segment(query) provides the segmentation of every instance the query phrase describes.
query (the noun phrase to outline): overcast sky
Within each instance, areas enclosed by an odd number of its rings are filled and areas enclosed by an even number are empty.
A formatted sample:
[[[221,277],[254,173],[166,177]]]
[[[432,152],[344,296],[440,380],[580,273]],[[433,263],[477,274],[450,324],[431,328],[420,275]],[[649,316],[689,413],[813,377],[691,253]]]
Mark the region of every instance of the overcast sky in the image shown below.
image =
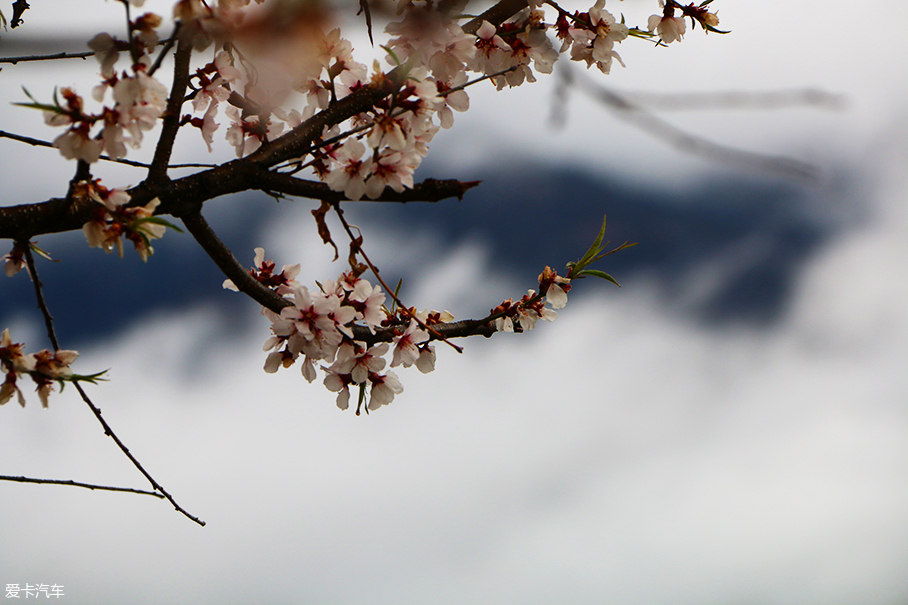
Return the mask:
[[[0,483],[0,584],[63,584],[67,603],[341,603],[888,604],[908,601],[908,378],[908,249],[908,117],[905,44],[894,35],[908,25],[902,3],[716,2],[727,37],[690,32],[682,44],[663,49],[631,40],[618,49],[628,67],[599,80],[619,90],[665,92],[789,89],[806,86],[844,95],[843,108],[659,113],[672,123],[723,144],[810,161],[822,170],[817,183],[799,183],[801,213],[824,232],[822,243],[798,260],[792,287],[772,321],[715,322],[693,310],[764,248],[753,234],[718,257],[685,267],[684,288],[667,287],[659,271],[633,271],[620,290],[582,283],[556,322],[528,334],[465,342],[462,357],[440,346],[435,373],[399,372],[406,390],[391,405],[365,418],[335,409],[333,395],[291,370],[268,376],[261,369],[268,323],[251,307],[246,322],[207,302],[141,308],[132,321],[81,350],[78,371],[110,368],[110,382],[88,389],[118,434],[181,505],[209,523],[201,529],[155,498],[53,486]],[[468,177],[491,166],[518,166],[528,158],[618,179],[667,203],[711,209],[712,197],[685,194],[722,179],[781,178],[680,153],[575,93],[564,129],[549,127],[551,82],[511,91],[475,91],[472,110],[436,140],[429,165],[434,175]],[[494,257],[495,244],[478,237],[440,238],[441,228],[379,221],[366,234],[384,271],[401,271],[416,258],[423,263],[407,285],[418,304],[480,311],[533,286]],[[0,473],[146,487],[69,388],[44,411],[32,395],[26,408],[0,407]],[[307,205],[281,205],[282,212],[257,225],[270,256],[282,263],[306,261],[306,280],[331,278],[341,270],[315,239]],[[2,142],[5,205],[61,195],[71,167],[43,151]],[[38,97],[70,74],[27,78],[22,63],[0,72],[3,100],[20,100],[20,82]],[[5,326],[32,350],[44,347],[39,317],[16,312]],[[49,138],[49,131],[25,109],[5,110],[1,129]],[[656,3],[609,1],[608,8],[642,24]],[[564,200],[537,219],[557,237]],[[38,30],[46,26],[37,1],[25,17]],[[104,182],[129,181],[135,174],[111,169]],[[187,160],[203,146],[195,141],[180,152]],[[94,3],[90,11],[116,11],[115,3]],[[243,216],[223,215],[225,228]],[[251,248],[236,255],[251,263]]]

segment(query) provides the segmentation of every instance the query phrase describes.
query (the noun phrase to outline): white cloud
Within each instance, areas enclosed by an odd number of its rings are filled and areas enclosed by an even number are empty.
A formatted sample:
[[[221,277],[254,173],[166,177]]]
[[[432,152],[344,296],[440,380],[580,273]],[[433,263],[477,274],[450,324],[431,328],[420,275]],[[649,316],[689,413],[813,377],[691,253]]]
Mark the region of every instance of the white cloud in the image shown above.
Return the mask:
[[[883,603],[906,596],[904,543],[908,535],[906,388],[899,366],[906,352],[904,289],[899,279],[906,222],[887,220],[843,236],[808,268],[788,320],[772,330],[709,331],[667,314],[640,289],[613,290],[601,300],[574,300],[553,325],[541,325],[533,334],[467,342],[463,357],[439,345],[439,368],[433,375],[400,372],[407,391],[381,412],[360,418],[334,409],[333,395],[290,370],[271,377],[261,372],[266,321],[257,332],[218,341],[218,320],[202,308],[177,316],[147,318],[117,340],[85,354],[81,361],[93,369],[115,362],[110,383],[90,390],[121,437],[181,504],[210,523],[202,530],[154,499],[57,487],[4,485],[2,581],[64,583],[71,603],[133,602],[138,595],[171,602],[278,601],[485,603],[693,603],[743,601],[766,603]],[[72,394],[53,398],[51,410],[6,408],[0,454],[7,472],[132,485],[143,484]],[[884,216],[902,215],[896,184],[880,194]],[[470,288],[470,270],[447,270],[451,287]],[[481,269],[481,256],[466,254],[461,259]]]

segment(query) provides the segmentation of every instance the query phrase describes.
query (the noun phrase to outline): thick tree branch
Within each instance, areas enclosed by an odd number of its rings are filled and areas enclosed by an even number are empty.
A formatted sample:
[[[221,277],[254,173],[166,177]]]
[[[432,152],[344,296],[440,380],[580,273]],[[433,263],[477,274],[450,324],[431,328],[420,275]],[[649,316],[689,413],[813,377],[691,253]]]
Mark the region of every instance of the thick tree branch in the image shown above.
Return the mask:
[[[292,303],[258,282],[237,260],[229,249],[217,236],[200,212],[190,212],[180,216],[186,228],[221,270],[234,284],[239,290],[263,306],[277,313],[284,307],[291,305]]]
[[[364,198],[360,202],[434,202],[453,197],[461,199],[466,191],[478,185],[480,181],[463,182],[452,179],[441,180],[435,179],[427,179],[399,193],[387,187],[377,199]],[[342,192],[333,191],[325,183],[300,179],[287,174],[269,172],[262,172],[259,182],[261,189],[284,194],[332,202],[349,201]]]
[[[155,149],[155,153],[146,181],[153,182],[166,178],[167,167],[172,151],[176,136],[180,126],[181,110],[189,78],[189,70],[192,51],[192,40],[186,36],[181,36],[177,44],[174,67],[174,76],[167,106],[162,119],[162,130]]]
[[[156,214],[168,214],[179,217],[196,212],[207,201],[225,195],[250,190],[271,191],[329,201],[339,201],[344,199],[342,194],[331,191],[326,185],[268,171],[251,163],[246,159],[232,161],[217,167],[177,179],[154,183],[144,182],[130,190],[131,200],[130,205],[144,205],[156,197],[162,201]],[[69,203],[63,198],[53,198],[43,202],[0,208],[0,239],[28,240],[38,235],[78,230],[90,219],[97,202],[87,199],[77,199]],[[460,197],[479,182],[428,179],[412,189],[399,193],[387,188],[375,202],[390,202],[438,201],[452,197]]]

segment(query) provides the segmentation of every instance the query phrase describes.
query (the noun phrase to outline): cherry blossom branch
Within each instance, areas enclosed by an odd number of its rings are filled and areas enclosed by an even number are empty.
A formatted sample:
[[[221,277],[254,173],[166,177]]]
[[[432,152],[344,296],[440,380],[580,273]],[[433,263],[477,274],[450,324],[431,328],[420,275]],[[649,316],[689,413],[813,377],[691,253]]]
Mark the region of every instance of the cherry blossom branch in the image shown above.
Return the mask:
[[[92,402],[79,383],[74,381],[73,386],[101,424],[105,435],[110,437],[133,464],[146,478],[154,490],[161,493],[179,512],[203,527],[205,522],[192,515],[178,505],[171,495],[150,475],[114,432],[103,417],[100,409]],[[60,349],[53,325],[53,319],[50,313],[42,292],[43,287],[37,272],[31,248],[27,240],[19,243],[24,252],[27,265],[35,289],[38,306],[44,319],[49,338],[55,351],[59,351]]]
[[[268,171],[244,158],[226,163],[188,176],[156,183],[146,181],[129,190],[132,199],[130,206],[143,206],[156,197],[162,202],[155,214],[168,214],[179,217],[197,211],[201,204],[224,195],[250,190],[275,191],[292,195],[311,196],[315,199],[330,199],[335,194],[323,184],[308,184],[300,179]],[[38,235],[79,230],[89,220],[96,203],[92,200],[74,200],[70,203],[62,198],[52,198],[46,201],[0,208],[0,239],[28,240]],[[465,182],[428,179],[412,189],[398,193],[387,188],[375,202],[394,202],[439,201],[446,198],[462,196],[465,191],[477,185],[478,181]],[[178,164],[173,167],[192,166],[188,164]]]
[[[331,137],[312,144],[307,148],[298,152],[300,157],[344,140],[355,134],[372,129],[376,125],[373,119]],[[488,80],[507,74],[516,70],[518,66],[512,66],[493,73],[483,75],[442,92],[437,93],[442,97],[446,97],[451,94],[479,83]],[[261,108],[253,102],[233,91],[228,100],[230,104],[253,114],[261,113]],[[390,112],[388,117],[398,117],[412,110],[399,108]],[[292,160],[284,160],[290,165],[297,164],[294,172],[310,166],[312,162],[305,164],[298,164]],[[270,163],[270,167],[279,169],[285,166]]]
[[[359,113],[369,110],[382,99],[398,89],[406,72],[399,67],[392,70],[381,80],[372,82],[356,90],[346,97],[330,104],[327,108],[318,113],[295,128],[274,140],[264,144],[248,156],[249,160],[267,167],[304,155],[323,132],[325,127],[341,123]],[[464,25],[462,29],[466,33],[475,33],[484,20],[497,25],[528,6],[527,0],[501,0],[496,4]]]
[[[152,496],[161,499],[166,497],[162,494],[157,492],[125,487],[107,486],[78,482],[71,480],[64,480],[44,479],[19,476],[14,476],[0,475],[0,480],[26,483],[45,484],[66,485],[86,488],[92,490],[99,490],[123,492]]]
[[[293,304],[256,280],[236,259],[230,250],[217,236],[199,212],[181,216],[184,226],[226,276],[232,281],[239,291],[244,293],[267,309],[279,314],[282,309]],[[455,322],[435,324],[428,329],[435,332],[435,339],[444,340],[451,338],[479,335],[488,337],[496,331],[494,326],[489,325],[483,321],[471,320],[463,320]],[[354,339],[370,345],[382,342],[391,342],[395,335],[394,329],[381,329],[372,334],[365,326],[353,325]],[[383,283],[385,290],[393,295],[393,290]],[[398,302],[401,308],[405,307]]]

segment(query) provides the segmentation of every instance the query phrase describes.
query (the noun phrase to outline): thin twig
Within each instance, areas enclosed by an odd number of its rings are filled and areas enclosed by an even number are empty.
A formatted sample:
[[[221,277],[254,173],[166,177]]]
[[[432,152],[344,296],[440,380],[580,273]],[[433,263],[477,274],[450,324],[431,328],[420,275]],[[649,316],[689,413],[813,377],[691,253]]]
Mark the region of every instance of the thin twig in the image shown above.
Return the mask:
[[[443,341],[459,353],[463,353],[463,348],[451,342],[443,335],[416,316],[410,309],[402,303],[393,290],[385,283],[378,270],[368,257],[366,253],[362,250],[361,246],[357,246],[357,251],[363,258],[376,278],[385,289],[400,309],[403,309],[408,316],[417,323],[420,327],[433,335],[438,339]],[[338,204],[332,204],[345,230],[350,238],[351,242],[357,241]]]
[[[105,435],[111,437],[120,449],[140,472],[144,475],[154,489],[162,494],[174,507],[179,512],[188,518],[201,526],[206,526],[205,522],[194,516],[181,507],[174,499],[145,469],[113,431],[102,416],[100,408],[94,405],[82,388],[80,384],[74,383],[75,388],[83,400],[90,408],[102,426],[104,430]]]
[[[157,492],[125,487],[107,486],[79,482],[71,480],[64,480],[44,479],[19,476],[12,476],[0,475],[0,480],[18,482],[40,484],[45,484],[66,485],[86,488],[92,490],[99,490],[123,492],[152,496],[163,500],[165,496]]]
[[[51,142],[9,132],[0,130],[0,138],[6,138],[31,145],[50,148],[55,148],[55,145]],[[150,168],[150,164],[133,160],[112,158],[106,155],[102,155],[98,157],[101,160],[142,168]],[[183,163],[179,164],[169,164],[167,169],[174,168],[214,168],[218,166],[217,164],[205,163]]]
[[[160,67],[167,53],[168,53],[175,43],[182,24],[182,22],[177,22],[172,35],[167,40],[160,43],[163,47],[152,65],[147,72],[149,76],[153,75]]]
[[[17,245],[23,250],[29,272],[35,291],[38,306],[43,316],[49,339],[55,351],[61,350],[56,336],[53,324],[53,319],[46,304],[43,294],[43,285],[37,273],[33,255],[28,241],[18,241]]]
[[[7,63],[16,64],[20,62],[51,60],[61,59],[78,58],[85,59],[95,54],[95,51],[83,51],[72,53],[62,52],[49,55],[35,55],[12,57],[4,57],[0,58],[0,63]]]
[[[7,138],[28,144],[33,146],[50,147],[54,147],[53,143],[46,141],[12,133],[0,130],[0,138]]]
[[[114,432],[102,416],[101,411],[89,398],[78,382],[73,382],[74,387],[91,410],[103,428],[105,435],[111,437],[120,449],[140,472],[145,476],[155,491],[160,492],[179,512],[203,527],[205,522],[192,515],[178,505],[170,494],[149,474]],[[39,308],[43,316],[50,340],[55,351],[59,351],[60,347],[54,330],[53,319],[46,304],[42,291],[42,285],[36,269],[33,255],[28,241],[18,243],[24,250],[25,258],[33,281]]]

